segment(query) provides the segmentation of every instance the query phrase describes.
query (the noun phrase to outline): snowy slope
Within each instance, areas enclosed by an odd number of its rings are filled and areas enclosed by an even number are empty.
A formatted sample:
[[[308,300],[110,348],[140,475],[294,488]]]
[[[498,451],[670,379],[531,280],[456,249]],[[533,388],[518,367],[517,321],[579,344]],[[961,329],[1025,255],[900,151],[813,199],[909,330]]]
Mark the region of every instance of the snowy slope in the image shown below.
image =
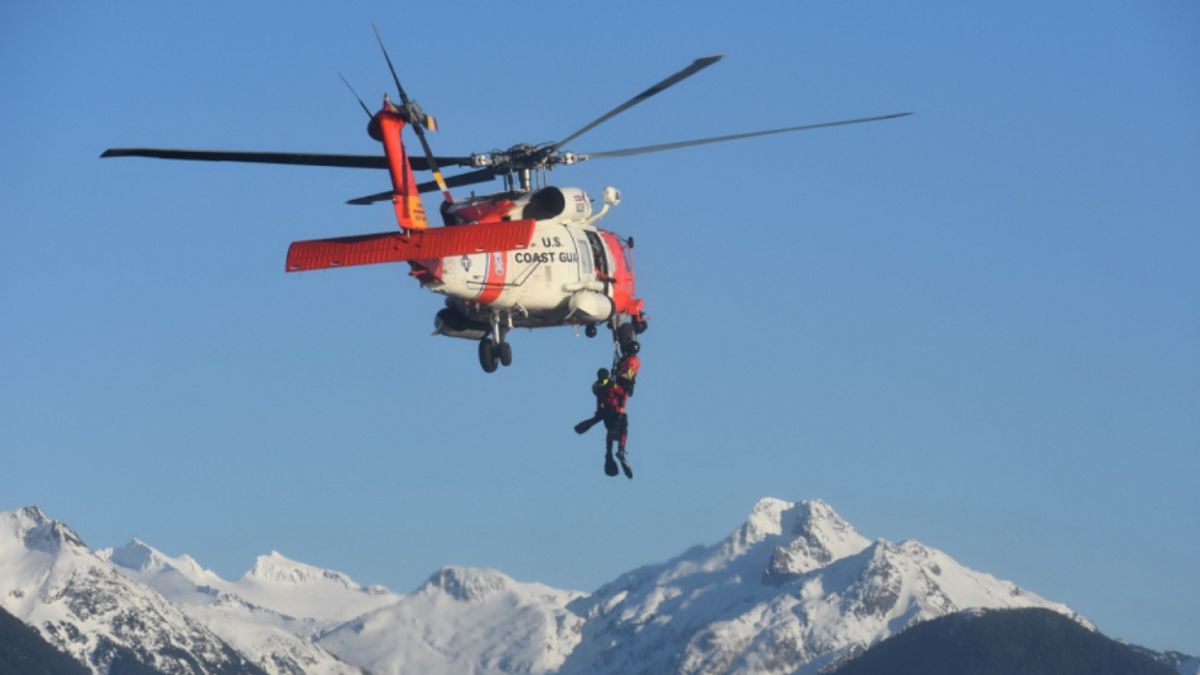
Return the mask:
[[[37,506],[0,513],[0,602],[6,610],[38,630],[47,641],[89,666],[96,673],[106,673],[115,660],[131,658],[165,673],[261,673],[235,650],[199,622],[192,619],[158,593],[121,575],[112,565],[88,549],[74,532],[61,522],[50,519]]]
[[[249,658],[270,675],[361,675],[361,670],[341,661],[313,642],[313,637],[330,624],[328,619],[296,618],[249,602],[237,594],[240,585],[227,582],[186,555],[173,558],[136,539],[121,548],[98,550],[99,556],[112,562],[124,575],[156,590],[174,603],[187,615],[206,626]],[[354,600],[358,593],[348,588],[349,599],[339,603],[327,592],[318,592],[315,597],[328,602],[323,615],[354,614],[358,606]],[[304,593],[297,592],[290,602],[295,605]],[[256,583],[255,588],[263,596],[263,586]],[[287,596],[282,590],[276,588],[275,595]]]
[[[226,584],[221,588],[259,606],[295,617],[312,619],[323,624],[341,623],[373,610],[396,602],[400,596],[380,586],[363,587],[344,574],[290,560],[277,552],[258,557],[253,568],[236,582]]]
[[[496,571],[449,566],[434,574],[424,585],[395,604],[360,617],[321,638],[321,646],[377,675],[397,673],[458,673],[476,675],[507,673],[547,673],[556,669],[579,642],[582,619],[566,610],[568,604],[583,597],[583,593],[563,591],[539,584],[518,582]]]
[[[569,607],[586,619],[582,642],[563,665],[562,673],[813,673],[914,623],[970,607],[1045,607],[1082,620],[1067,609],[991,576],[966,569],[945,554],[912,541],[896,544],[881,540],[871,543],[820,500],[795,504],[773,499],[761,500],[744,526],[715,546],[694,548],[669,562],[632,571]]]
[[[154,580],[154,587],[162,593],[173,588],[186,596],[197,589],[209,594],[213,591],[234,596],[257,607],[296,619],[310,622],[314,627],[309,633],[315,633],[399,600],[401,596],[379,586],[363,587],[343,573],[291,560],[277,552],[257,557],[253,567],[236,581],[227,581],[186,555],[171,557],[136,539],[123,547],[99,550],[99,554],[125,570],[138,572],[140,581]]]
[[[868,540],[823,501],[790,502],[764,498],[741,527],[715,545],[694,547],[673,559],[626,573],[589,595],[516,580],[493,570],[445,567],[408,596],[379,587],[362,587],[342,573],[292,561],[277,553],[259,557],[252,569],[236,581],[226,581],[187,556],[170,557],[139,541],[93,554],[68,527],[32,507],[0,514],[0,605],[40,631],[48,640],[103,674],[124,647],[142,661],[168,673],[270,673],[274,675],[450,674],[715,673],[814,675],[919,622],[966,609],[1040,607],[1064,614],[1092,630],[1090,623],[1070,610],[989,575],[967,569],[942,552],[913,541]],[[1196,659],[1171,653],[1171,663],[1181,674],[1196,675]]]

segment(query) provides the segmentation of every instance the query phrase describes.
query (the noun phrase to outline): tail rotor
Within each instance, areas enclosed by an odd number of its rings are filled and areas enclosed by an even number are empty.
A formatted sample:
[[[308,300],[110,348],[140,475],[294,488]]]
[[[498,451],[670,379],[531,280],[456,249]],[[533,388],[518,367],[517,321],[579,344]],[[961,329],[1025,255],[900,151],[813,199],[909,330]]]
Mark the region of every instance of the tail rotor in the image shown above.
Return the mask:
[[[430,147],[425,134],[425,128],[435,132],[437,128],[436,119],[426,114],[415,102],[410,100],[399,80],[398,76],[376,25],[372,22],[372,27],[378,43],[385,58],[402,104],[401,108],[415,132],[425,154],[429,170],[433,173],[434,179],[443,194],[444,200],[448,203],[452,203],[453,199]]]
[[[339,73],[339,77],[355,98],[368,117],[369,118],[373,117],[373,116],[369,108],[365,102],[344,76]]]

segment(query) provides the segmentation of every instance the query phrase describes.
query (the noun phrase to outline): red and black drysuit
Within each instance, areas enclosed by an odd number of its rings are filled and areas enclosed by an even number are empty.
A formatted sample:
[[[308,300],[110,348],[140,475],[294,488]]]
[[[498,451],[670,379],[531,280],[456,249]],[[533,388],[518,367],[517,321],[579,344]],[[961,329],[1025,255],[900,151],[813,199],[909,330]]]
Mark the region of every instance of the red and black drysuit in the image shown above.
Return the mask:
[[[636,353],[626,353],[620,360],[616,366],[614,376],[617,382],[622,386],[629,396],[632,396],[637,375],[640,368],[640,359]]]
[[[607,431],[606,440],[606,452],[611,455],[613,442],[618,441],[618,453],[624,453],[628,432],[628,421],[626,413],[626,405],[628,394],[619,382],[613,382],[603,390],[604,396],[601,406],[600,413]]]
[[[592,385],[592,392],[596,400],[596,409],[593,416],[575,425],[574,430],[579,434],[583,434],[603,419],[603,407],[605,399],[607,395],[606,390],[613,382],[611,378],[597,379]]]

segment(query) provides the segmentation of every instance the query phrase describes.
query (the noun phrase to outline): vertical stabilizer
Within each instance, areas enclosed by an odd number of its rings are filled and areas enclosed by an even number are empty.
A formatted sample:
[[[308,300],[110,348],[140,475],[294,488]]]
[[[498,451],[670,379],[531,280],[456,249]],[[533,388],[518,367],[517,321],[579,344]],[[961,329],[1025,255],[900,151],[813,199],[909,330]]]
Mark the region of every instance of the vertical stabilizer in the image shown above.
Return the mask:
[[[393,187],[392,200],[400,228],[407,230],[423,230],[429,227],[417,184],[404,148],[402,131],[407,122],[393,103],[385,96],[384,107],[374,115],[368,129],[371,136],[383,143]]]

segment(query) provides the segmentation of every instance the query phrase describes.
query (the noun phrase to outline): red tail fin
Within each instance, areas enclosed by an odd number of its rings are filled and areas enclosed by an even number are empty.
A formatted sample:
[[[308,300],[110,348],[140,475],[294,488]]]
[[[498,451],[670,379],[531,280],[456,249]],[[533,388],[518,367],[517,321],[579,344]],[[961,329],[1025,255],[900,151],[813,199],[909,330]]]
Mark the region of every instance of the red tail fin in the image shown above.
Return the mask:
[[[389,99],[385,97],[384,107],[373,117],[368,129],[370,135],[383,143],[393,186],[392,199],[398,223],[401,228],[407,230],[426,230],[429,225],[412,170],[405,151],[401,133],[406,123],[405,119]]]

